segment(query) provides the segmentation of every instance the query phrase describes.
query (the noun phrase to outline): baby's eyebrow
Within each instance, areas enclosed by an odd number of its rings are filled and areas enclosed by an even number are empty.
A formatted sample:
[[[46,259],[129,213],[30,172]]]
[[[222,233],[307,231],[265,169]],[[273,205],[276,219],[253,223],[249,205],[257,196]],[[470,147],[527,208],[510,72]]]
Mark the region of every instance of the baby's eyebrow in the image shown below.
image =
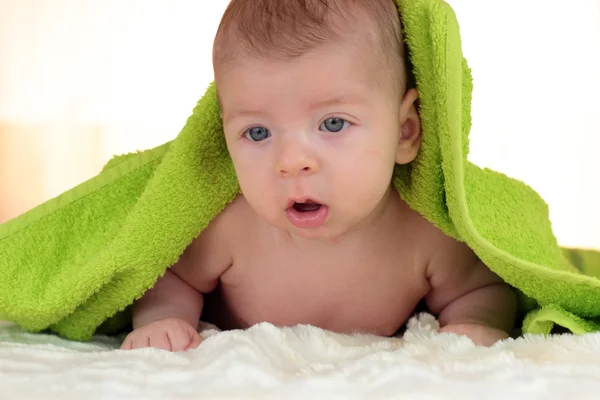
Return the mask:
[[[237,118],[249,117],[254,118],[260,117],[265,115],[265,112],[257,110],[243,109],[235,109],[229,112],[225,111],[223,113],[223,122],[225,123]]]
[[[335,96],[327,99],[318,101],[311,105],[311,110],[315,110],[320,109],[327,108],[335,106],[352,104],[353,105],[368,105],[367,99],[359,95],[351,94],[345,94],[343,95]]]

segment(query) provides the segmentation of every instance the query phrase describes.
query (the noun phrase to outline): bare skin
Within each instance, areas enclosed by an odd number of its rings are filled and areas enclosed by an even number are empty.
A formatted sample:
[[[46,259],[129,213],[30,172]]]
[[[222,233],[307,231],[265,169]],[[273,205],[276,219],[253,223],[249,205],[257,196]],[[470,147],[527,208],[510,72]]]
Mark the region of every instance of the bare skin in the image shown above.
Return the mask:
[[[134,330],[123,342],[122,349],[153,347],[174,351],[185,351],[196,347],[202,342],[195,328],[201,316],[223,329],[243,329],[261,322],[269,322],[279,326],[309,324],[340,333],[371,333],[384,336],[391,336],[404,325],[417,304],[424,298],[429,309],[439,317],[443,332],[451,332],[468,336],[478,344],[489,345],[508,336],[514,317],[510,310],[515,302],[514,294],[499,278],[483,265],[465,245],[448,237],[407,206],[394,191],[390,191],[388,205],[370,228],[373,232],[357,231],[326,245],[297,242],[288,234],[264,223],[252,210],[242,196],[238,197],[192,244],[178,263],[134,306]],[[212,291],[211,302],[203,301]],[[485,301],[489,296],[494,302]]]

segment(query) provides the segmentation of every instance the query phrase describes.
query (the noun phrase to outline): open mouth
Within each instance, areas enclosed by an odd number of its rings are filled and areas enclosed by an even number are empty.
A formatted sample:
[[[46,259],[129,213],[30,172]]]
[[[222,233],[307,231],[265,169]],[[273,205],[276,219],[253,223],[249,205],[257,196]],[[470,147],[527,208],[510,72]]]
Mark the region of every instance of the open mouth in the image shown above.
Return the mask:
[[[295,210],[302,213],[307,212],[311,212],[318,211],[322,206],[322,205],[313,201],[309,200],[308,200],[304,202],[294,202],[292,206]]]
[[[329,212],[329,207],[326,205],[309,199],[305,200],[304,199],[296,201],[290,203],[286,211],[289,221],[297,228],[304,229],[315,228],[321,226],[328,220]]]

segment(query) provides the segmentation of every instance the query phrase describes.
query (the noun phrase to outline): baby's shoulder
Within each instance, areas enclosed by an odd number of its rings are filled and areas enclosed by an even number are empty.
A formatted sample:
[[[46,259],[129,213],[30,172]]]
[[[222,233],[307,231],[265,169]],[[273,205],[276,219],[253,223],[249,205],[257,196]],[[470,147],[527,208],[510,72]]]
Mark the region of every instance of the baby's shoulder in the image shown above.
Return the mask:
[[[248,221],[251,217],[250,207],[245,199],[242,195],[238,195],[229,203],[214,217],[200,234],[199,239],[203,237],[210,237],[221,241],[225,241],[229,238],[235,237],[240,231],[244,231],[244,226],[247,225]]]
[[[452,237],[421,214],[414,210],[410,209],[405,215],[404,221],[404,227],[410,234],[413,238],[415,242],[415,247],[424,255],[429,258],[435,254],[444,254],[448,255],[453,254],[458,254],[465,255],[470,252],[469,247],[463,242]]]
[[[221,276],[232,264],[233,251],[235,243],[240,240],[240,227],[235,223],[244,212],[244,201],[238,197],[226,206],[200,233],[188,246],[177,263],[171,268],[179,277],[201,291],[207,293],[213,290]]]

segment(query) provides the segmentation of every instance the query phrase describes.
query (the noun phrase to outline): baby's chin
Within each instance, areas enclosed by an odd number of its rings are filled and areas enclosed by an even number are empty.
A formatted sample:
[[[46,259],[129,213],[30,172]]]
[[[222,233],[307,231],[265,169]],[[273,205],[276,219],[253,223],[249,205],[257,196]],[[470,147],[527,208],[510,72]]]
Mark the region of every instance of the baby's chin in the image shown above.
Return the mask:
[[[342,242],[344,238],[354,231],[355,226],[352,224],[340,224],[339,221],[329,221],[317,227],[303,229],[294,226],[289,222],[280,228],[284,229],[292,238],[296,238],[317,243],[321,243],[338,244]]]
[[[304,240],[318,242],[338,242],[343,235],[343,232],[336,232],[329,228],[325,226],[321,226],[317,228],[305,229],[300,229],[292,226],[288,226],[287,232],[293,237],[300,238]]]

